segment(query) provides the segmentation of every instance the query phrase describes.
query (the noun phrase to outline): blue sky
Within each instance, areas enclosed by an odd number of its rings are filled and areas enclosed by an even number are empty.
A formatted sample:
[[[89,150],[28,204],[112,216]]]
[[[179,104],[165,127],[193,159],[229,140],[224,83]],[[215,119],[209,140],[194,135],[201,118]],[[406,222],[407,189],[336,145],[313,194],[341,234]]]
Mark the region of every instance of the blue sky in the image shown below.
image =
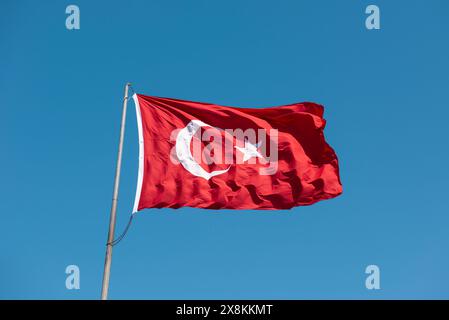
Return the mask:
[[[335,199],[285,212],[215,212],[194,209],[141,211],[136,217],[126,239],[114,248],[111,279],[110,299],[222,299],[381,298],[449,298],[448,167],[449,155],[447,134],[449,67],[448,19],[449,3],[445,0],[419,1],[168,1],[3,1],[0,5],[0,88],[2,95],[0,137],[0,299],[98,299],[100,292],[124,84],[129,80],[140,93],[244,107],[263,107],[310,100],[325,105],[326,137],[339,155],[344,194]],[[137,175],[137,131],[132,101],[128,113],[117,226],[118,234],[124,228],[132,208]],[[381,7],[381,30],[365,29],[365,7],[371,3]],[[374,291],[365,289],[365,267],[371,264],[380,266],[381,290]],[[81,30],[65,29],[65,7],[76,3],[81,11]],[[81,290],[65,289],[65,268],[74,263],[81,269]]]

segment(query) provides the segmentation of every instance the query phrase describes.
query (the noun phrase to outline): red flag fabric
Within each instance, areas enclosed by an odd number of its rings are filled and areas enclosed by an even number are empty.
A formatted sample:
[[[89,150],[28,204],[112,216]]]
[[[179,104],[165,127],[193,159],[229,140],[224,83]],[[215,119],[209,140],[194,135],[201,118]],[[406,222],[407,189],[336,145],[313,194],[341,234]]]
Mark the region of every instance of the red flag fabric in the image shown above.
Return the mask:
[[[333,149],[326,143],[323,133],[325,125],[322,105],[307,102],[268,108],[236,108],[204,103],[134,94],[139,134],[139,170],[134,212],[147,208],[171,208],[190,207],[210,209],[262,209],[266,210],[289,209],[296,206],[309,205],[321,200],[333,198],[342,193],[337,157]]]

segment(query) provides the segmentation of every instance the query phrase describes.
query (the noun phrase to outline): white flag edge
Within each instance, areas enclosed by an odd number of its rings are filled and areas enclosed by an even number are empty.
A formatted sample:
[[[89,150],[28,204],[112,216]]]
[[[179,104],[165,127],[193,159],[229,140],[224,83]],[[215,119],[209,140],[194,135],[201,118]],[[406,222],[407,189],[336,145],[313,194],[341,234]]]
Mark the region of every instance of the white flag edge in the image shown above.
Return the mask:
[[[134,104],[135,104],[136,116],[138,131],[139,154],[138,157],[139,161],[138,166],[138,174],[136,191],[133,209],[133,214],[138,212],[138,207],[140,200],[141,193],[143,180],[144,166],[144,147],[143,134],[142,121],[140,107],[137,95],[134,92],[133,96]]]

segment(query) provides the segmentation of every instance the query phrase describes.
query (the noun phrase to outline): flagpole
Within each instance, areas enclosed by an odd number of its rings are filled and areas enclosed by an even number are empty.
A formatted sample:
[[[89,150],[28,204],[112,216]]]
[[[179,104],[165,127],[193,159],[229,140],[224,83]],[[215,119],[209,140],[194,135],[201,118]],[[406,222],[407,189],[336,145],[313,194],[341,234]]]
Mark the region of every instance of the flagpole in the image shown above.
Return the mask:
[[[116,214],[118,198],[121,166],[123,146],[125,129],[126,117],[127,104],[128,98],[128,90],[131,84],[127,83],[125,86],[122,115],[121,121],[119,143],[116,169],[113,192],[112,203],[110,215],[108,236],[103,277],[101,296],[101,300],[107,300],[108,294],[110,274],[112,258],[112,254],[114,235],[116,220]]]

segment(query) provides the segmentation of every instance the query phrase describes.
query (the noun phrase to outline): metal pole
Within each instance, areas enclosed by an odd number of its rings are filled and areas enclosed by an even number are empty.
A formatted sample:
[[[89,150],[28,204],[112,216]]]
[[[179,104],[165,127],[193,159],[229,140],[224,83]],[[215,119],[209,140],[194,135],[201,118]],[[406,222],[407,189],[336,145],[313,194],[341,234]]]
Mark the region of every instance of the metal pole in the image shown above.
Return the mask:
[[[112,243],[114,239],[114,235],[116,219],[116,213],[118,198],[119,189],[119,185],[121,166],[123,146],[125,129],[126,117],[127,104],[128,98],[128,89],[131,84],[127,83],[125,86],[125,90],[123,104],[123,108],[121,122],[119,144],[115,177],[114,183],[112,203],[110,215],[109,227],[107,245],[105,260],[103,279],[102,285],[101,300],[107,300],[108,294],[109,282],[112,257]]]

